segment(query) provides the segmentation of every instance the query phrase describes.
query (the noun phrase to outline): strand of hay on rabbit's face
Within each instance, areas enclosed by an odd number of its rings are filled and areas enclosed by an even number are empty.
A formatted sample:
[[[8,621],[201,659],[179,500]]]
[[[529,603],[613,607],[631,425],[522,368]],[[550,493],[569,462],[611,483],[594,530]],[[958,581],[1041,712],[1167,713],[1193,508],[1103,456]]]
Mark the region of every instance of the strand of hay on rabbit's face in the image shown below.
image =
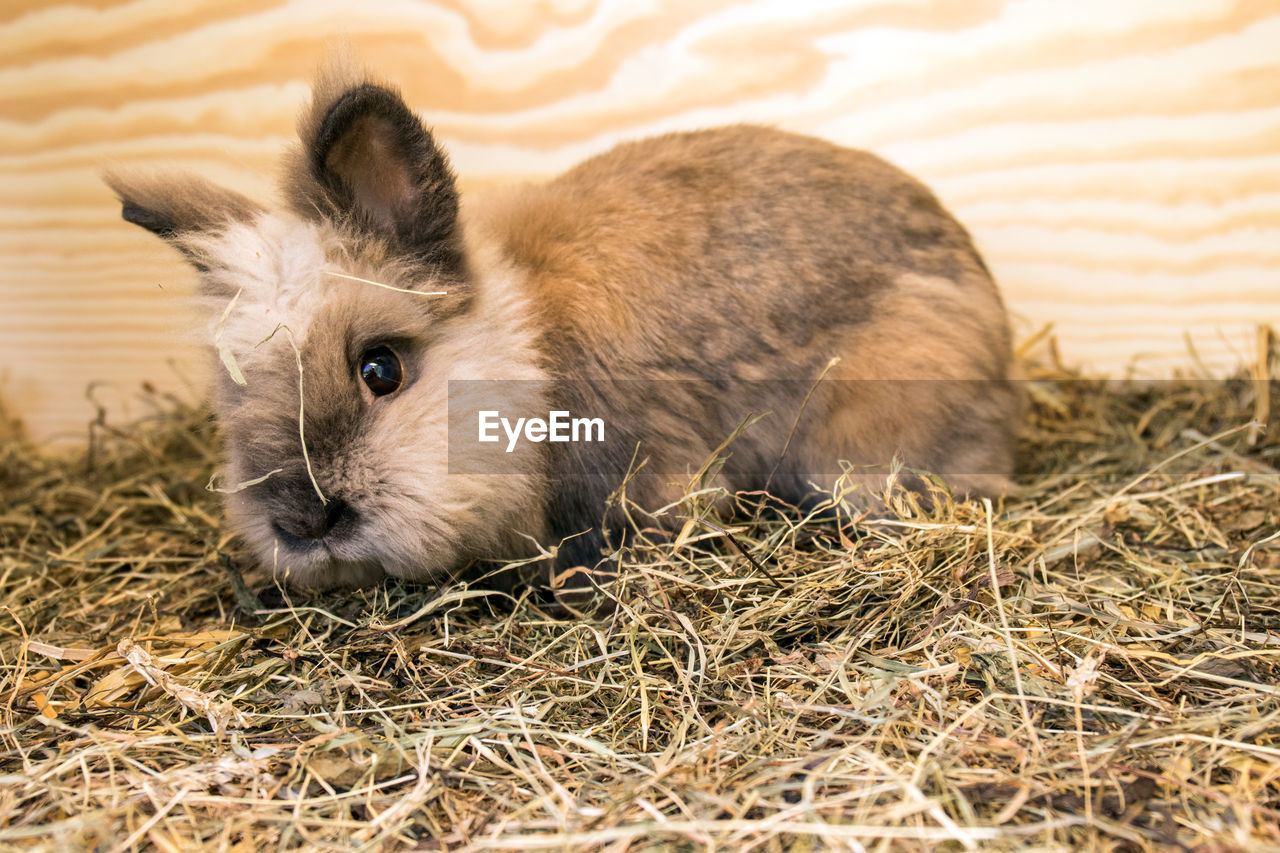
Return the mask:
[[[204,489],[219,453],[206,415],[172,411],[137,429],[100,425],[93,454],[52,457],[11,441],[0,447],[0,578],[7,607],[1,649],[7,770],[5,843],[38,837],[59,848],[152,843],[164,849],[340,844],[354,835],[376,847],[424,843],[514,848],[670,843],[779,849],[805,844],[1001,847],[1271,845],[1280,812],[1280,696],[1280,553],[1275,536],[1280,437],[1274,424],[1248,444],[1257,381],[1126,386],[1036,372],[1017,489],[1001,506],[894,494],[887,517],[839,527],[777,505],[745,520],[713,516],[678,540],[640,529],[633,552],[620,559],[619,611],[599,622],[550,619],[529,598],[503,599],[457,584],[438,590],[397,584],[297,600],[248,564],[220,527],[217,497]],[[228,561],[265,605],[254,615],[240,608],[226,579]],[[136,666],[120,654],[122,639],[147,653]],[[227,730],[213,732],[203,709],[217,710]]]

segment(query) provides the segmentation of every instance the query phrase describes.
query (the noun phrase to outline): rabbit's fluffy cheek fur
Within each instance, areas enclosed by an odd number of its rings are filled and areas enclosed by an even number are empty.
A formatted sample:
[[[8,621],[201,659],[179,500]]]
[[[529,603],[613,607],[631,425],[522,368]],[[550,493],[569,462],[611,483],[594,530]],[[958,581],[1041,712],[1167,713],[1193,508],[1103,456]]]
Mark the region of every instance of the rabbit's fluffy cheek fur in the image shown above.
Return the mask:
[[[234,486],[266,476],[265,481],[227,494],[228,520],[266,567],[298,584],[313,587],[370,583],[384,574],[409,578],[439,577],[457,565],[464,551],[503,544],[491,530],[513,527],[521,534],[536,535],[538,470],[517,468],[498,476],[451,474],[447,452],[449,379],[539,379],[526,309],[500,264],[486,270],[483,256],[473,262],[481,271],[464,310],[439,318],[430,295],[392,291],[343,276],[353,276],[408,289],[402,269],[362,257],[360,243],[325,227],[283,216],[266,214],[188,243],[205,265],[212,335],[243,373],[243,387],[220,365],[216,407],[229,449],[224,481]],[[405,383],[393,396],[375,399],[358,379],[358,354],[381,342],[392,342],[404,360]],[[301,537],[290,532],[317,524],[335,506],[344,507],[341,518],[325,536]]]

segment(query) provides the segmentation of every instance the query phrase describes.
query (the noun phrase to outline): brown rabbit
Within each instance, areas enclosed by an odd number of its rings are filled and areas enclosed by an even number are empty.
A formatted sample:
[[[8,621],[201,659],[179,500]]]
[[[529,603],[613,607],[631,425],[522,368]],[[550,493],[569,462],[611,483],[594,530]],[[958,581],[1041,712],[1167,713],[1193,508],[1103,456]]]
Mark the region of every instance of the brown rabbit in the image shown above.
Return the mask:
[[[609,500],[627,476],[627,506],[653,510],[679,498],[694,471],[735,432],[712,481],[729,490],[766,490],[792,504],[893,460],[944,475],[959,491],[997,493],[1009,474],[1020,397],[1010,375],[1010,337],[1001,297],[968,235],[922,184],[870,154],[763,127],[741,126],[674,134],[621,145],[546,183],[463,206],[444,152],[395,91],[339,64],[322,73],[299,125],[300,144],[285,159],[282,206],[272,209],[192,176],[112,174],[125,218],[171,241],[199,269],[214,342],[229,370],[220,370],[214,405],[227,444],[229,483],[261,481],[226,496],[229,521],[266,566],[308,587],[369,583],[385,575],[437,579],[476,559],[518,559],[558,545],[557,568],[596,567],[623,514]],[[589,440],[551,441],[570,427],[580,416]]]

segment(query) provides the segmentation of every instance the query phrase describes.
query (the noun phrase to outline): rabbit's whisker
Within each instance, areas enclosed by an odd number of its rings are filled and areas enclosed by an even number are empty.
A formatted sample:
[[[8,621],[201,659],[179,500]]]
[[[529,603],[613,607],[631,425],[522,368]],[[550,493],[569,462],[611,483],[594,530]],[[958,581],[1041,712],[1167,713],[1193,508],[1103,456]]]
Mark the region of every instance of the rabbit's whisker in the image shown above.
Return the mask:
[[[325,274],[341,278],[360,282],[393,291],[423,296],[440,296],[447,295],[447,291],[422,291],[405,288],[396,287],[364,278],[330,270],[322,270],[321,272]]]

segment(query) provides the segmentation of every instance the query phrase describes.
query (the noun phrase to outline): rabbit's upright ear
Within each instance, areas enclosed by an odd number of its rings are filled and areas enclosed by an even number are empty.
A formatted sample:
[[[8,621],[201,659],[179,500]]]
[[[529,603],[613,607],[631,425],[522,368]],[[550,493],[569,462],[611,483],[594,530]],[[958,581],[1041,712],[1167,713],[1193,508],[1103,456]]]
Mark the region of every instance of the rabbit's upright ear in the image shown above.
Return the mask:
[[[181,249],[198,269],[207,269],[194,238],[237,221],[248,222],[262,211],[262,207],[250,199],[234,191],[216,185],[202,178],[182,172],[164,171],[140,172],[113,169],[105,175],[105,180],[121,201],[123,219],[146,229]]]
[[[322,72],[313,89],[313,100],[299,120],[300,147],[288,163],[284,188],[295,210],[303,216],[320,216],[350,222],[389,241],[396,250],[441,272],[462,275],[465,265],[458,225],[458,197],[454,176],[446,158],[427,129],[393,89],[369,82],[346,68],[329,68]]]

